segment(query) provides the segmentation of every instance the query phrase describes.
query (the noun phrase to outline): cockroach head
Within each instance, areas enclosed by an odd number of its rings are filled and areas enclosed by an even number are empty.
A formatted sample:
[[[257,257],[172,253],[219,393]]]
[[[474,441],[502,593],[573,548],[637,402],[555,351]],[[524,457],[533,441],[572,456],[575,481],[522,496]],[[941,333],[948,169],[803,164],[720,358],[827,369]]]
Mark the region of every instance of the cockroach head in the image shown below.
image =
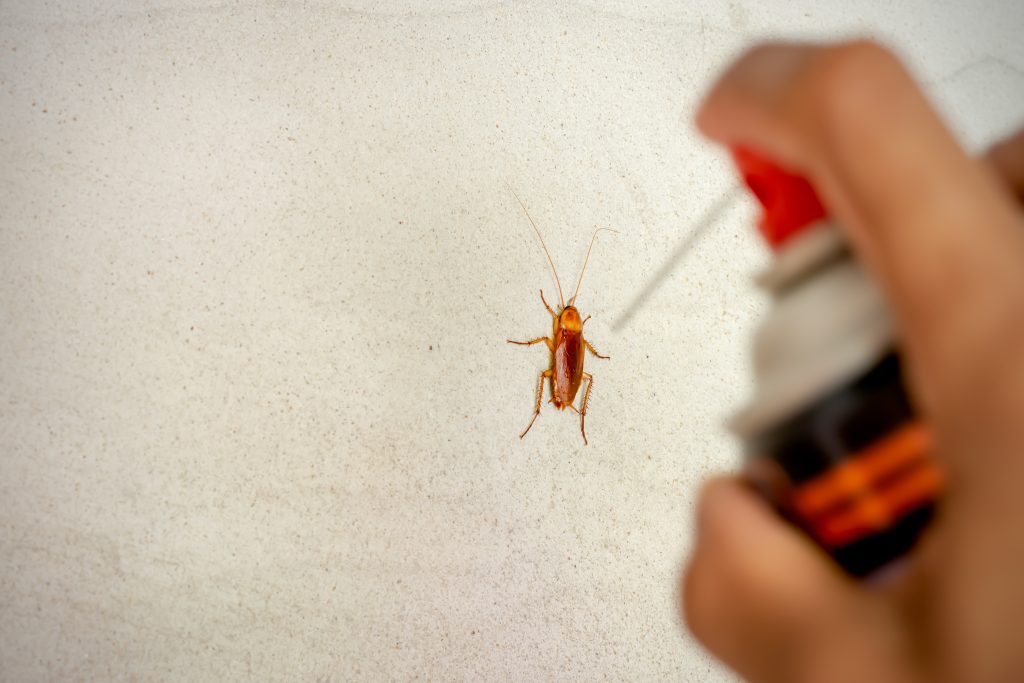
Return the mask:
[[[583,324],[578,311],[574,306],[566,306],[559,315],[559,326],[563,329],[573,332],[581,332]]]

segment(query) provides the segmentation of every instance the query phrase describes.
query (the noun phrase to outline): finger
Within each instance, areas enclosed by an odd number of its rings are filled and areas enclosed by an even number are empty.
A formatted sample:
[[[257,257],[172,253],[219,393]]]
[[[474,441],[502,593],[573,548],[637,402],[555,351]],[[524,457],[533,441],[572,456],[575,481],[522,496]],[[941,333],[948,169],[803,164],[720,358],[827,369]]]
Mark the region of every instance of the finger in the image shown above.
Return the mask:
[[[1016,197],[1019,203],[1024,203],[1024,128],[996,145],[986,154],[986,159],[1006,186]]]
[[[864,42],[832,48],[785,45],[764,46],[742,57],[717,84],[697,114],[701,131],[724,144],[747,146],[808,177],[885,288],[896,313],[923,404],[932,410],[940,397],[969,395],[984,376],[989,381],[1000,363],[991,362],[990,372],[978,372],[980,364],[1024,341],[1024,326],[1016,321],[1024,304],[1024,228],[1007,192],[987,169],[963,153],[897,60],[882,48]],[[965,360],[964,349],[985,349],[991,353]]]
[[[684,577],[683,604],[685,618],[692,632],[714,653],[750,681],[850,680],[854,681],[881,680],[877,673],[899,665],[897,624],[872,595],[846,578],[833,563],[796,530],[780,520],[758,497],[734,479],[713,481],[704,488],[698,508],[698,537],[696,550]],[[823,671],[818,668],[826,661],[845,662],[847,671]]]

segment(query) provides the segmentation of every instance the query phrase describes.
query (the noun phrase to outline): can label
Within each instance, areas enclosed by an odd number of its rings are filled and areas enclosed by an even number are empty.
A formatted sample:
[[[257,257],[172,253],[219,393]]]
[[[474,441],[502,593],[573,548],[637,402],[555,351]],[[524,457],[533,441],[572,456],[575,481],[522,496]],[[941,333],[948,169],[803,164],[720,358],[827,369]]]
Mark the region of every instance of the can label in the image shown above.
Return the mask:
[[[905,424],[844,461],[828,472],[792,490],[788,501],[795,515],[826,548],[843,547],[866,536],[887,530],[908,513],[935,500],[943,488],[944,476],[931,456],[932,440],[929,430],[919,421]]]

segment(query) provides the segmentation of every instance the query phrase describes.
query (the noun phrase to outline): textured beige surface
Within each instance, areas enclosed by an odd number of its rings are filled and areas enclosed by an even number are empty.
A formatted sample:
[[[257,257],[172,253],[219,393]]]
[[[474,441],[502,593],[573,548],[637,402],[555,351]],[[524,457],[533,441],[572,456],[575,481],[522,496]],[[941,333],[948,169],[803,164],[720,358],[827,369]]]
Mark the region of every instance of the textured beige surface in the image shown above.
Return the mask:
[[[700,479],[735,465],[738,450],[719,425],[748,392],[747,334],[763,304],[748,281],[765,256],[749,235],[750,207],[736,206],[622,333],[609,329],[639,287],[733,179],[721,155],[698,140],[688,122],[701,93],[731,55],[760,36],[868,33],[886,37],[906,55],[968,144],[982,145],[1024,117],[1020,3],[992,2],[984,12],[956,2],[676,3],[579,2],[554,9],[541,2],[342,3],[161,1],[0,3],[0,678],[6,680],[732,680],[680,630],[676,578],[690,542],[691,506]],[[545,260],[505,181],[517,188],[543,229],[566,286],[576,278],[592,228],[612,224],[622,234],[601,236],[580,296],[590,338],[612,361],[587,360],[596,382],[584,448],[574,416],[545,409],[530,435],[520,442],[545,352],[504,343],[548,332],[538,286],[555,299]]]

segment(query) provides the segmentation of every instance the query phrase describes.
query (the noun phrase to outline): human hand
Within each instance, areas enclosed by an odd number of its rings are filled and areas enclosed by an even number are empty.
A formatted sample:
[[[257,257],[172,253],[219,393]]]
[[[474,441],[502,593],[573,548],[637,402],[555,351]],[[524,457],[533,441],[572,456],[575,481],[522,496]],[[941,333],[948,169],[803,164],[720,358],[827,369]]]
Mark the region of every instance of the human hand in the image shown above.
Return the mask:
[[[744,146],[809,179],[887,295],[899,328],[907,381],[921,417],[929,424],[948,480],[940,514],[899,578],[885,585],[860,584],[846,576],[811,541],[785,522],[737,479],[715,480],[704,489],[698,511],[697,545],[684,579],[683,608],[691,630],[713,653],[751,681],[1024,681],[1024,655],[1018,623],[1024,604],[1024,222],[1013,195],[1024,196],[1024,135],[995,148],[986,163],[969,158],[959,147],[895,56],[870,42],[838,46],[768,45],[747,53],[719,81],[698,113],[698,125],[707,136],[727,146]]]

